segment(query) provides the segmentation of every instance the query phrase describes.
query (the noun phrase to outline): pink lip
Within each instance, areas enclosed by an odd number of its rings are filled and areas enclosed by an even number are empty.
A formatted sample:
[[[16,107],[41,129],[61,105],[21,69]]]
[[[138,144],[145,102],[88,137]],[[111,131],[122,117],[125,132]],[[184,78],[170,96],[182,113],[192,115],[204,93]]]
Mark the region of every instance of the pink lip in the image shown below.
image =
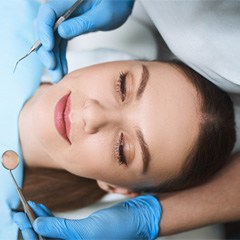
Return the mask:
[[[57,103],[55,107],[54,118],[55,126],[58,132],[67,142],[71,144],[70,140],[69,139],[69,135],[71,127],[71,124],[69,118],[69,114],[71,110],[71,105],[70,96],[71,92],[62,97]]]

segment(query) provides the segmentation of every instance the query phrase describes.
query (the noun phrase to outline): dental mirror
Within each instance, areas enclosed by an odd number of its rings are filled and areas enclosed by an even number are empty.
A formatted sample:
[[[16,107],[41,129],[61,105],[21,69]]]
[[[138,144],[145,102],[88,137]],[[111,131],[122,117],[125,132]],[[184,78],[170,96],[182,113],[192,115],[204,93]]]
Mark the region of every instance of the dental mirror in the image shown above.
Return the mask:
[[[17,167],[19,163],[19,159],[17,153],[11,150],[4,152],[2,156],[2,163],[3,167],[7,169],[8,170],[13,170]]]
[[[15,185],[24,209],[24,211],[27,215],[32,225],[34,221],[35,220],[35,216],[32,210],[28,204],[23,194],[21,189],[18,185],[16,181],[12,172],[18,165],[19,163],[19,159],[18,155],[15,151],[9,150],[3,153],[1,162],[2,162],[3,167],[8,170],[9,170],[11,176]],[[40,240],[44,239],[42,237],[38,235],[38,239]]]

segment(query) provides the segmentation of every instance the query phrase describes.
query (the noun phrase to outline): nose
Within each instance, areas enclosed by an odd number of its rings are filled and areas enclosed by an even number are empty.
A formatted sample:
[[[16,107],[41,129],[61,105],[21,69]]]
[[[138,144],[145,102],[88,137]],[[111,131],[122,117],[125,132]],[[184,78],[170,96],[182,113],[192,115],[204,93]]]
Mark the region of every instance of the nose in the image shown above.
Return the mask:
[[[111,109],[108,109],[104,106],[98,101],[94,99],[87,99],[85,103],[83,109],[84,130],[87,133],[92,134],[98,132],[99,130],[107,125],[112,124],[117,121],[118,117],[119,118],[117,113]]]

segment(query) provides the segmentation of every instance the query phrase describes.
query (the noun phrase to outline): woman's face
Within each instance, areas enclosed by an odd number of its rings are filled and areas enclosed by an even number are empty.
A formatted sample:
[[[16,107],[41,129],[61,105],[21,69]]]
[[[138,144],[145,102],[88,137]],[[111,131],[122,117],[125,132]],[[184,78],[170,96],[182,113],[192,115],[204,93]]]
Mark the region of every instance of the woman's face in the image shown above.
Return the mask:
[[[200,102],[197,92],[184,74],[179,70],[166,63],[131,61],[124,61],[96,65],[78,70],[68,75],[59,83],[48,88],[34,103],[32,111],[33,131],[39,145],[49,156],[50,160],[72,173],[80,176],[100,180],[127,188],[157,185],[179,174],[186,159],[197,139],[199,131]]]

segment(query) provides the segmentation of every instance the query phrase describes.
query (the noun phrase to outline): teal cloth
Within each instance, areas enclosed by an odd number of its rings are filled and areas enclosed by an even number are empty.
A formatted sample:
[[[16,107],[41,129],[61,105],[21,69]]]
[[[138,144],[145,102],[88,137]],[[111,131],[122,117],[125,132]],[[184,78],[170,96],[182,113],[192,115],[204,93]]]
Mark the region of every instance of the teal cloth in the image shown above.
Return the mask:
[[[23,176],[23,163],[18,132],[18,119],[20,111],[26,101],[35,91],[39,86],[43,68],[35,53],[34,53],[20,63],[14,75],[13,70],[16,61],[26,53],[34,42],[34,21],[40,4],[33,0],[5,0],[0,2],[0,28],[1,32],[0,45],[0,72],[1,76],[0,91],[0,158],[6,150],[14,150],[20,155],[20,163],[13,173],[20,187],[22,186]],[[18,208],[20,201],[8,171],[0,164],[0,239],[3,240],[17,239],[18,229],[17,225],[12,221],[12,210]]]

